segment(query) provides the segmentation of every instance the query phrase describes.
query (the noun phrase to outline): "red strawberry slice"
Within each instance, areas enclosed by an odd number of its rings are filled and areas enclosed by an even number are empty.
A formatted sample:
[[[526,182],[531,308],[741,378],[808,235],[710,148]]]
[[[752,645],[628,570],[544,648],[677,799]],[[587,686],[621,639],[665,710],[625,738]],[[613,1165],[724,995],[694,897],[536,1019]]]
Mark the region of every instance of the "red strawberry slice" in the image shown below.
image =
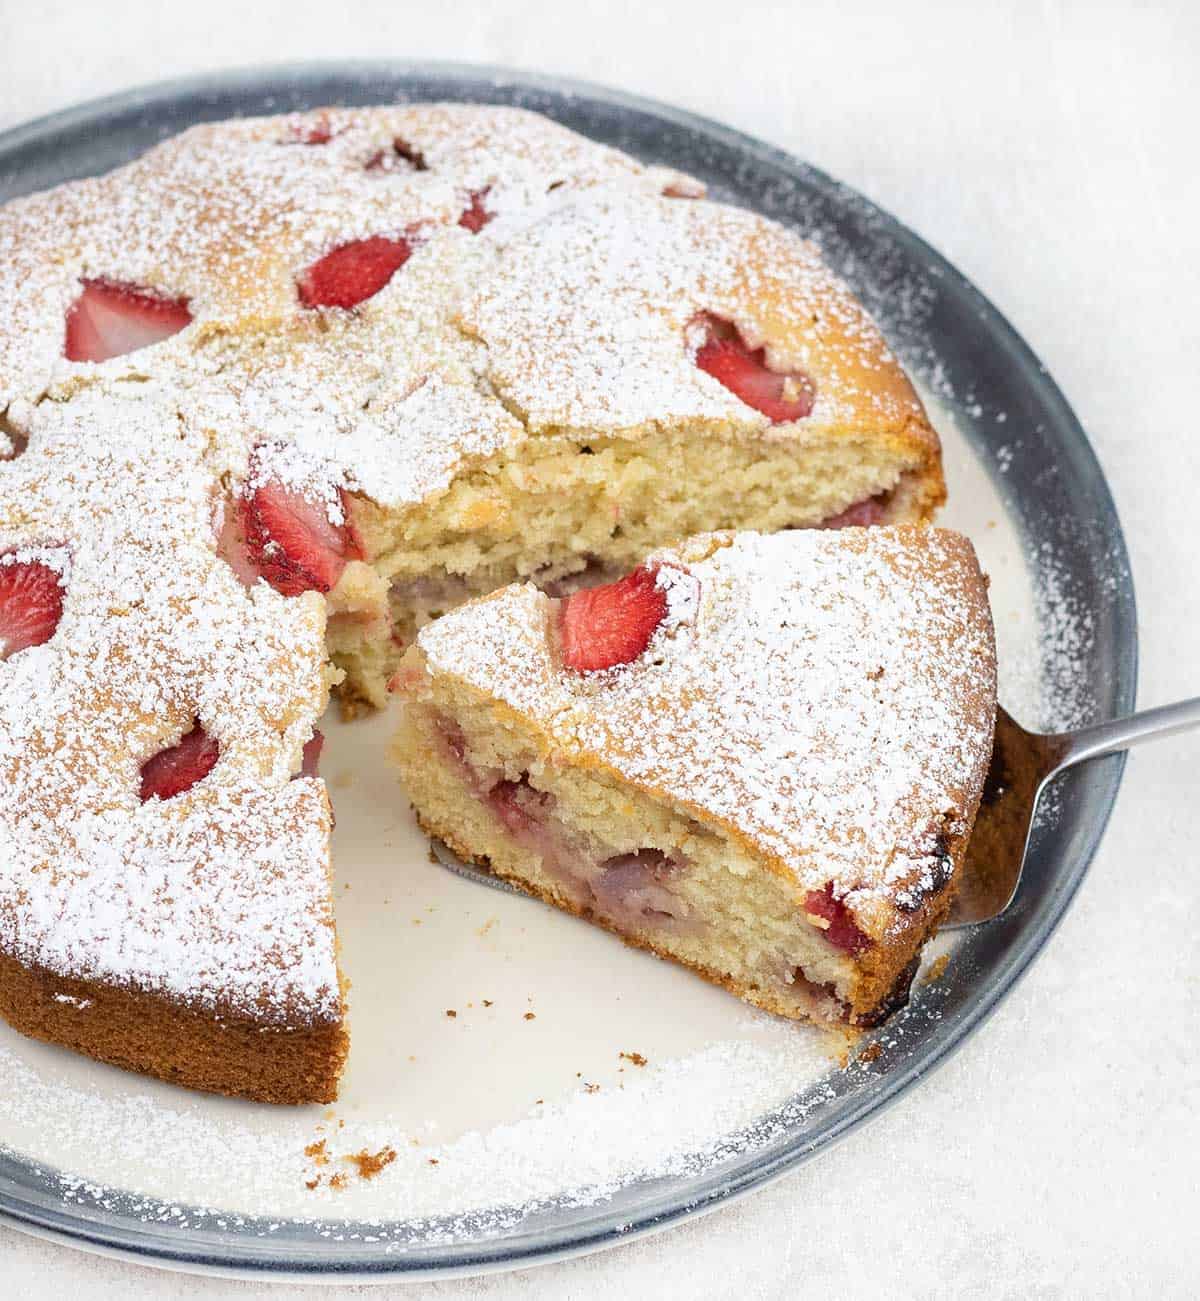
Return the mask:
[[[61,618],[64,593],[58,573],[46,564],[36,561],[11,561],[4,563],[0,559],[0,662],[18,652],[47,642],[53,635]]]
[[[218,761],[220,750],[219,743],[208,735],[198,720],[191,730],[175,745],[158,752],[143,764],[141,769],[140,798],[143,803],[152,798],[169,799],[187,790],[208,775]]]
[[[314,778],[318,776],[319,762],[325,739],[322,732],[314,728],[313,734],[309,741],[304,745],[302,753],[302,766],[298,776]]]
[[[349,310],[378,293],[409,258],[414,246],[408,239],[373,236],[366,239],[350,242],[337,247],[309,267],[298,280],[298,292],[302,304],[309,308],[336,307]]]
[[[291,138],[281,143],[314,146],[327,144],[339,132],[334,132],[327,116],[322,113],[307,124],[294,124],[291,128]]]
[[[871,939],[860,930],[844,902],[834,897],[832,884],[828,884],[821,890],[808,891],[805,902],[806,912],[811,916],[819,918],[829,924],[821,928],[826,938],[832,945],[854,955],[871,945]]]
[[[232,524],[222,538],[221,551],[244,582],[247,574],[264,577],[281,595],[294,596],[310,590],[328,592],[337,584],[348,560],[362,558],[362,550],[350,520],[348,496],[339,490],[344,523],[334,524],[324,503],[314,501],[272,479],[238,503]]]
[[[765,348],[749,349],[733,324],[707,313],[700,315],[696,323],[704,327],[704,337],[695,355],[695,364],[731,391],[743,402],[765,415],[775,424],[803,419],[811,413],[816,390],[810,378],[801,372],[775,372],[766,363]]]
[[[95,279],[83,280],[83,290],[67,312],[64,355],[69,361],[98,362],[130,353],[173,336],[192,322],[187,298],[169,299],[139,287]]]
[[[519,781],[501,780],[488,791],[486,798],[496,816],[511,833],[518,836],[533,831],[543,823],[553,808],[554,798],[549,792],[536,791],[523,774]]]
[[[481,191],[471,193],[469,205],[460,216],[457,224],[473,233],[477,233],[492,220],[496,214],[486,209],[483,202],[490,191],[490,186]]]
[[[577,591],[563,599],[559,613],[559,627],[564,665],[581,672],[601,670],[631,662],[644,652],[667,610],[667,596],[656,580],[655,571],[643,566],[613,583]]]
[[[887,494],[881,494],[851,505],[841,512],[822,521],[819,527],[825,529],[838,529],[846,527],[868,527],[882,523],[887,502]]]

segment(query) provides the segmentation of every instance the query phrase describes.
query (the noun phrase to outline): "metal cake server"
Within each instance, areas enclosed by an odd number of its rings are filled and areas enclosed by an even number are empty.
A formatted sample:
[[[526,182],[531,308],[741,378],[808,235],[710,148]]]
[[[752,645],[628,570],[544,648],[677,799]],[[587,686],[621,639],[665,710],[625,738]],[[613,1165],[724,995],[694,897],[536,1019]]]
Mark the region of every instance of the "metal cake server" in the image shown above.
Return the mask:
[[[1040,734],[1024,730],[998,705],[993,754],[956,899],[942,930],[983,923],[1001,915],[1010,905],[1019,887],[1038,802],[1044,790],[1061,772],[1088,760],[1120,752],[1140,743],[1200,727],[1200,701],[1198,697],[1064,733]]]
[[[1046,787],[1065,770],[1088,760],[1120,752],[1142,742],[1200,727],[1200,696],[1070,732],[1042,734],[1027,731],[998,705],[993,753],[973,833],[969,843],[959,889],[943,930],[973,926],[999,917],[1011,905],[1019,886],[1039,800]],[[461,859],[435,838],[430,845],[438,863],[469,879],[502,891],[524,895],[519,888]]]

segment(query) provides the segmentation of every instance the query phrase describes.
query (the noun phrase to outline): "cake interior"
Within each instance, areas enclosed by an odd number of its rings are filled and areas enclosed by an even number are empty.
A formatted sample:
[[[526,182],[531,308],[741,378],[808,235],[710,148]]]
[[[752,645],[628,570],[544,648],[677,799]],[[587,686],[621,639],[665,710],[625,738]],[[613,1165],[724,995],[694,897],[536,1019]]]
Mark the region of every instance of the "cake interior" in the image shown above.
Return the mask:
[[[841,523],[900,523],[927,520],[940,500],[940,475],[930,479],[922,453],[869,436],[735,437],[716,429],[683,431],[646,433],[640,437],[587,437],[565,433],[527,439],[461,473],[435,501],[391,510],[361,497],[352,502],[354,525],[370,563],[350,563],[329,599],[328,649],[345,678],[339,690],[344,703],[382,707],[387,701],[387,685],[417,628],[468,599],[525,578],[547,587],[577,575],[590,583],[631,568],[649,551],[700,530],[752,529],[764,532]]]
[[[430,683],[415,649],[402,670],[407,698],[395,754],[425,829],[459,853],[558,907],[604,925],[631,943],[681,962],[760,1007],[783,1016],[841,1027],[849,1018],[858,976],[852,955],[826,938],[827,921],[807,913],[801,887],[755,863],[734,840],[680,808],[619,785],[599,770],[547,763],[523,736],[471,692],[439,677]]]

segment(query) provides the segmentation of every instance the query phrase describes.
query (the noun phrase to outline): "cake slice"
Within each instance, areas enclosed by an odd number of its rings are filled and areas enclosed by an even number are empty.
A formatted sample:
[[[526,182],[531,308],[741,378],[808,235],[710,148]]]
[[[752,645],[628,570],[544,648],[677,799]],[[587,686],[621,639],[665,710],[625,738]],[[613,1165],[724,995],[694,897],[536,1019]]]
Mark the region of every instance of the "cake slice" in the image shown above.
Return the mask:
[[[395,749],[402,777],[423,828],[465,857],[557,906],[610,928],[631,943],[676,960],[772,1013],[836,1024],[871,1025],[904,1000],[921,948],[950,906],[989,760],[995,707],[994,644],[985,584],[969,541],[948,531],[907,527],[704,535],[659,552],[619,581],[554,599],[531,585],[513,586],[461,608],[423,629],[397,677],[404,718]]]

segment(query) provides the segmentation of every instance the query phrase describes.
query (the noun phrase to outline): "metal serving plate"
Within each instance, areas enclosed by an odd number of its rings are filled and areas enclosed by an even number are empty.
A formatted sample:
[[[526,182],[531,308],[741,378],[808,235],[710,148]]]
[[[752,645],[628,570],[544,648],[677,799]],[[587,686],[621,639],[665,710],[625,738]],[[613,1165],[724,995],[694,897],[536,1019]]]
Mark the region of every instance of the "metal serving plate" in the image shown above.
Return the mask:
[[[1135,694],[1136,632],[1134,598],[1122,533],[1102,471],[1072,410],[1035,356],[987,300],[928,245],[861,196],[783,152],[688,113],[593,86],[488,68],[370,61],[260,69],[152,86],[72,109],[0,135],[0,200],[111,168],[195,122],[323,105],[442,99],[520,104],[651,162],[675,166],[704,178],[714,193],[819,236],[827,257],[885,322],[898,353],[920,373],[934,356],[956,395],[952,413],[1030,557],[1051,550],[1056,558],[1063,598],[1088,615],[1091,633],[1072,670],[1089,680],[1096,718],[1131,710]],[[758,1141],[731,1145],[732,1155],[689,1174],[635,1180],[598,1203],[566,1198],[517,1216],[493,1218],[486,1234],[447,1223],[444,1232],[406,1236],[404,1224],[349,1225],[336,1238],[296,1221],[272,1226],[248,1216],[235,1221],[186,1205],[160,1222],[146,1219],[144,1200],[107,1189],[87,1190],[88,1170],[58,1170],[0,1148],[0,1214],[13,1225],[85,1247],[205,1271],[370,1279],[395,1274],[453,1274],[502,1269],[589,1251],[660,1228],[745,1193],[799,1165],[886,1108],[941,1063],[986,1019],[1051,936],[1078,888],[1105,828],[1121,779],[1124,758],[1114,757],[1071,774],[1064,783],[1058,815],[1036,843],[1016,905],[999,921],[968,934],[954,955],[957,978],[925,989],[919,1017],[891,1039],[869,1073],[830,1075],[828,1100],[814,1111],[785,1108],[760,1119]],[[890,310],[899,294],[920,299],[919,312]],[[1022,434],[1019,458],[1007,447],[1017,430]],[[989,413],[1006,412],[1003,426]]]

